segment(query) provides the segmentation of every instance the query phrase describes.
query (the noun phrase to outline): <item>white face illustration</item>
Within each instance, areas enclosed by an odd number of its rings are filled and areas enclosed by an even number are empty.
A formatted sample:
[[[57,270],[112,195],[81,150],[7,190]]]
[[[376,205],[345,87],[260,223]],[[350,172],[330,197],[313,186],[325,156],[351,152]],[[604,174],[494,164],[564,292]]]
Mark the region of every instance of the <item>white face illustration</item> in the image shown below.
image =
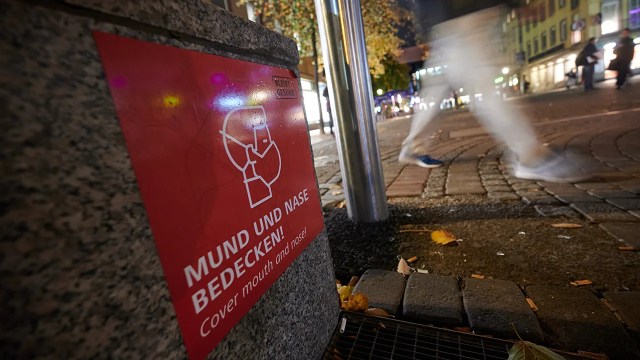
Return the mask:
[[[272,197],[271,185],[278,179],[281,168],[281,157],[277,144],[273,141],[267,125],[266,115],[263,107],[259,106],[236,108],[226,115],[221,133],[223,137],[225,150],[231,162],[243,175],[243,179],[246,189],[250,207],[254,208]]]

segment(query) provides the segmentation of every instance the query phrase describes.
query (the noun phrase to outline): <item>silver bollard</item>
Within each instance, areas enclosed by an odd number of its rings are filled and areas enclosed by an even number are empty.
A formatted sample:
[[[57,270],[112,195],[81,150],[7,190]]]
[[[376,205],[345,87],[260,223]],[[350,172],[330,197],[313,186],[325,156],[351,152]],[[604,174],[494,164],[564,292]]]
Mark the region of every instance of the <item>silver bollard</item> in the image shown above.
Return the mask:
[[[317,14],[321,43],[331,102],[331,110],[337,126],[337,142],[345,196],[349,218],[357,222],[373,222],[382,221],[388,218],[388,209],[374,117],[373,96],[370,81],[360,4],[360,0],[314,0]]]

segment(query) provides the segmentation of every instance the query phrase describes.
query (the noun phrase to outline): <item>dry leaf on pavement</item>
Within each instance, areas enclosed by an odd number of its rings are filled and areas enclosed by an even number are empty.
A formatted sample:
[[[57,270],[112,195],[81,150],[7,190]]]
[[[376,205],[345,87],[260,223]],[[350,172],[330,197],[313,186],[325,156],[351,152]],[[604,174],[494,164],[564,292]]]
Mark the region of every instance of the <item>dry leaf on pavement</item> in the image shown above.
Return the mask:
[[[345,303],[343,303],[343,309],[347,311],[361,312],[368,309],[368,299],[365,294],[360,293],[356,293],[350,295]]]
[[[532,311],[537,312],[539,310],[535,303],[534,303],[532,299],[527,297],[526,300],[528,304],[532,310]]]
[[[570,282],[571,285],[576,286],[591,285],[592,283],[593,282],[587,279],[583,279],[585,280],[578,280]]]
[[[417,261],[417,257],[415,256],[412,257],[408,259],[407,258],[407,263],[412,263],[416,261]]]
[[[477,274],[473,274],[469,277],[477,279],[483,279],[486,277],[483,275]]]
[[[632,246],[619,246],[618,249],[622,251],[636,251],[640,250],[640,249]]]
[[[563,357],[553,352],[547,348],[527,341],[520,340],[515,343],[511,348],[508,353],[509,355],[508,360],[535,360],[533,359],[542,360],[565,360]]]
[[[431,234],[431,240],[437,244],[442,245],[458,245],[457,240],[456,242],[457,239],[454,234],[445,230],[436,230],[438,231],[433,231]]]
[[[557,228],[571,229],[572,228],[582,228],[583,226],[579,224],[571,223],[555,223],[557,224],[553,224],[550,226]]]
[[[408,275],[411,273],[411,269],[408,264],[406,260],[404,258],[400,257],[397,269],[397,273],[398,272],[404,275]]]

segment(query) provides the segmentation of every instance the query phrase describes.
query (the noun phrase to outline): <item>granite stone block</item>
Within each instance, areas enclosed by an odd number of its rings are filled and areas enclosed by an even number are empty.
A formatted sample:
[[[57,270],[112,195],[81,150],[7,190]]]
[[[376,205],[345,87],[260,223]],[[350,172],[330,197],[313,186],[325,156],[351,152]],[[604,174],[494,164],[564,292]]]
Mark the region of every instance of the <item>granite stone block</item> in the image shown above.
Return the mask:
[[[468,278],[464,280],[463,299],[464,306],[472,329],[479,333],[489,334],[503,338],[519,339],[514,330],[524,339],[537,343],[543,342],[543,334],[535,315],[527,303],[519,287],[514,282],[492,279],[478,279]]]
[[[145,359],[187,357],[153,238],[92,34],[96,30],[196,51],[296,69],[298,61],[295,43],[258,25],[234,17],[203,2],[175,3],[145,1],[131,3],[94,1],[96,5],[112,7],[108,14],[100,14],[101,8],[86,9],[79,1],[70,7],[59,2],[28,2],[7,0],[0,2],[0,69],[0,115],[4,120],[1,134],[3,167],[0,221],[2,229],[0,276],[3,306],[0,324],[3,358],[52,358],[65,359],[118,358]],[[326,233],[321,233],[217,346],[210,358],[242,357],[255,359],[292,358],[319,358],[334,328],[339,309]],[[152,27],[120,19],[129,16],[118,5],[152,18]],[[177,27],[164,27],[164,18],[168,20]],[[145,8],[153,8],[154,13],[143,14]]]
[[[603,223],[599,225],[600,227],[608,233],[619,241],[622,242],[628,246],[632,246],[640,249],[640,223],[629,223],[621,222],[619,223]]]
[[[381,308],[394,315],[399,312],[402,299],[405,287],[405,277],[400,273],[393,271],[371,269],[366,271],[360,279],[353,291],[355,293],[362,293],[366,295],[369,301],[369,307],[376,307]]]
[[[640,292],[635,292],[609,291],[604,293],[605,298],[613,307],[623,319],[629,332],[633,337],[637,343],[640,343]]]
[[[538,307],[537,316],[551,345],[576,352],[581,350],[590,352],[603,353],[614,359],[636,359],[640,354],[621,324],[611,312],[597,297],[587,290],[575,288],[533,285],[526,288],[527,293]]]
[[[412,273],[409,278],[405,290],[403,302],[403,318],[409,318],[436,325],[451,326],[462,326],[464,319],[464,314],[462,302],[462,296],[458,284],[458,279],[454,277],[449,277],[431,274]]]

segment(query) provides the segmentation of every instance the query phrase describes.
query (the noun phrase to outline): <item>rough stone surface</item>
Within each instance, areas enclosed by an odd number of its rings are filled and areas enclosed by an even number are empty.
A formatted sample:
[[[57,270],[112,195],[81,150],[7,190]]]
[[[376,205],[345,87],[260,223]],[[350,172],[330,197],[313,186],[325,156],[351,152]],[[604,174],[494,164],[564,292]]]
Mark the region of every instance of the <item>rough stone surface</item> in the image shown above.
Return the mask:
[[[640,223],[601,223],[600,227],[612,236],[618,240],[625,243],[626,245],[635,247],[640,248]]]
[[[509,281],[490,279],[475,279],[469,278],[464,280],[463,303],[472,329],[479,333],[489,334],[504,338],[514,339],[518,338],[512,327],[514,327],[522,338],[539,344],[543,339],[542,331],[534,314],[528,305],[519,287],[514,283]]]
[[[640,344],[640,292],[615,292],[609,291],[604,294],[605,299],[612,305],[625,322],[627,328],[638,344]]]
[[[158,1],[138,1],[116,0],[112,1],[90,0],[67,0],[63,2],[130,19],[171,31],[175,37],[180,38],[180,34],[201,38],[224,50],[247,55],[252,58],[272,62],[276,61],[287,67],[296,68],[298,64],[298,54],[295,42],[291,39],[280,36],[274,32],[266,31],[264,27],[254,22],[230,15],[227,11],[204,1],[186,1],[178,3],[164,0]]]
[[[432,274],[412,273],[409,278],[405,290],[403,302],[403,317],[434,324],[435,325],[462,326],[464,319],[464,314],[462,302],[462,295],[459,288],[457,278],[453,277],[448,277]]]
[[[193,27],[224,27],[223,31],[233,43],[227,47],[216,41],[207,43],[205,36],[217,36],[214,31],[202,31],[203,41],[191,42],[147,31],[148,27],[110,24],[108,19],[68,11],[66,6],[48,8],[25,2],[7,0],[0,2],[0,69],[0,116],[3,120],[1,137],[3,166],[0,221],[3,232],[0,269],[1,294],[0,331],[3,358],[54,358],[65,359],[114,358],[185,358],[186,354],[159,259],[116,114],[91,31],[97,30],[192,50],[249,60],[252,49],[265,48],[257,62],[283,65],[285,55],[294,69],[297,64],[294,43],[258,25],[239,20],[202,2],[189,4],[198,8],[198,16],[188,16],[181,19]],[[289,358],[319,358],[335,325],[338,309],[327,237],[323,232],[295,261],[222,341],[210,357],[224,359],[235,357],[258,359]],[[163,14],[175,19],[187,15],[178,8],[185,5],[163,1],[140,1],[122,6],[155,8],[156,26],[162,26]],[[232,53],[240,46],[247,47],[240,53]],[[269,52],[282,53],[269,59]],[[242,36],[246,42],[232,36]]]
[[[378,270],[372,269],[366,271],[360,279],[353,291],[355,293],[364,293],[368,298],[370,307],[376,307],[381,308],[392,314],[397,314],[401,304],[405,286],[405,279],[403,275],[394,271]]]
[[[614,359],[636,359],[640,354],[622,325],[603,303],[592,293],[583,289],[564,287],[555,287],[534,285],[526,288],[526,291],[538,308],[537,315],[549,342],[553,346],[561,347],[573,351],[585,351],[603,353]]]
[[[615,222],[632,222],[637,220],[635,217],[620,209],[610,204],[604,203],[575,203],[571,205],[572,207],[590,220],[594,222],[600,223],[612,221]]]

